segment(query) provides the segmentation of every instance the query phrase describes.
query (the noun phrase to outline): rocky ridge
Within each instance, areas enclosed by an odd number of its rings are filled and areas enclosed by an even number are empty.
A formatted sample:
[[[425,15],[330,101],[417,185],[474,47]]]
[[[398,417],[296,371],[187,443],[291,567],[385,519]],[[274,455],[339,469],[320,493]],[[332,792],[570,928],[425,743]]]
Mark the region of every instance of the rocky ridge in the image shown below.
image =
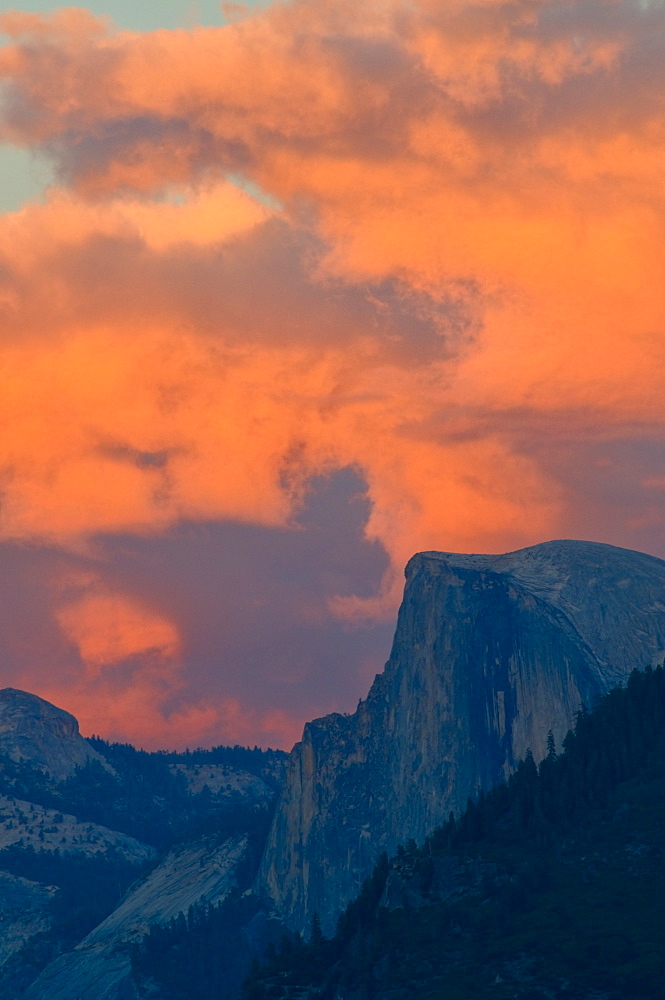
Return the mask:
[[[104,855],[111,850],[118,856],[131,863],[141,864],[152,859],[156,853],[154,849],[135,838],[95,823],[80,821],[73,815],[16,798],[0,795],[0,851],[13,845],[38,851],[57,851],[62,854],[73,853],[86,856]]]
[[[406,567],[406,585],[390,659],[353,716],[331,715],[308,724],[292,753],[257,881],[257,891],[269,897],[276,913],[292,927],[307,934],[317,911],[325,933],[332,933],[339,911],[357,892],[382,850],[393,853],[399,841],[421,840],[453,811],[459,812],[469,796],[507,775],[530,748],[537,760],[545,754],[548,730],[560,742],[578,710],[624,679],[634,669],[662,660],[665,649],[665,561],[639,553],[591,542],[555,541],[499,556],[427,552],[416,555]]]
[[[105,761],[80,734],[78,722],[73,715],[53,705],[36,695],[13,688],[0,689],[0,752],[15,762],[26,761],[34,767],[42,769],[57,781],[63,781],[91,760],[96,760],[104,766],[108,767]]]
[[[207,787],[210,793],[218,794],[222,793],[236,798],[240,801],[247,801],[266,804],[274,797],[274,792],[262,778],[223,764],[190,764],[181,763],[171,765],[171,770],[182,775],[185,779],[189,793],[202,795]]]

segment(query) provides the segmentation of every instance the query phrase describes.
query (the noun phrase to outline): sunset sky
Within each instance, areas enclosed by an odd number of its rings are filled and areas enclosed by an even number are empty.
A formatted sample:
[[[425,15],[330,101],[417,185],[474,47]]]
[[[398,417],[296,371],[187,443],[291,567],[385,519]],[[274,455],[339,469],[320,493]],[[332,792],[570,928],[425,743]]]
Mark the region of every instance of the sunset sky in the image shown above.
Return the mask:
[[[352,711],[387,658],[407,560],[418,549],[497,553],[557,537],[596,539],[665,557],[665,250],[665,10],[662,3],[415,0],[303,0],[265,5],[99,0],[90,10],[23,1],[22,9],[1,14],[3,215],[0,219],[0,549],[0,683],[33,691],[78,715],[82,730],[155,748],[238,743],[291,747],[307,719],[331,711]]]

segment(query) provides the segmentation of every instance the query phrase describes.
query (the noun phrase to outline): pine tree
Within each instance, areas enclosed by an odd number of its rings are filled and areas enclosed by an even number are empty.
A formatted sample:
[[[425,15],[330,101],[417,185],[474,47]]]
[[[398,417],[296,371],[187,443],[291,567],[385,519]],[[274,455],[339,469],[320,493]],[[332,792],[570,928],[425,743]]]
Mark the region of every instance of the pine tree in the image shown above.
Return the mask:
[[[555,741],[553,733],[551,729],[549,729],[547,737],[547,759],[553,760],[557,757]]]

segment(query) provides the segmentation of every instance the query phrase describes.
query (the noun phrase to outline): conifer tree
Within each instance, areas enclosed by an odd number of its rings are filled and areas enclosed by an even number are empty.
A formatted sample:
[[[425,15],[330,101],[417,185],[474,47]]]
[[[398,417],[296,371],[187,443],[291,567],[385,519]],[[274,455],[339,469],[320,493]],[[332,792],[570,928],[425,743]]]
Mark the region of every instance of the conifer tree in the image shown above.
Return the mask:
[[[552,730],[550,729],[547,736],[547,759],[553,760],[557,757],[555,739]]]

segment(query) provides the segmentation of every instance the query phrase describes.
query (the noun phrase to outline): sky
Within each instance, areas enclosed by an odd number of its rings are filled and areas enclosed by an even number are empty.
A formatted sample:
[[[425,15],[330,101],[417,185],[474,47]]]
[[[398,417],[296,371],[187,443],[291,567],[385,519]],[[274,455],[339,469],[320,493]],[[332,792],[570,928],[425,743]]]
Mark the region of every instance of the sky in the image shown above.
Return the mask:
[[[31,690],[77,715],[83,731],[153,749],[231,743],[291,748],[306,720],[331,711],[351,712],[387,659],[407,560],[415,551],[502,552],[554,538],[586,538],[665,556],[664,345],[665,12],[661,4],[598,0],[294,0],[267,5],[101,0],[91,9],[26,2],[0,15],[2,214],[0,218],[0,684]]]

